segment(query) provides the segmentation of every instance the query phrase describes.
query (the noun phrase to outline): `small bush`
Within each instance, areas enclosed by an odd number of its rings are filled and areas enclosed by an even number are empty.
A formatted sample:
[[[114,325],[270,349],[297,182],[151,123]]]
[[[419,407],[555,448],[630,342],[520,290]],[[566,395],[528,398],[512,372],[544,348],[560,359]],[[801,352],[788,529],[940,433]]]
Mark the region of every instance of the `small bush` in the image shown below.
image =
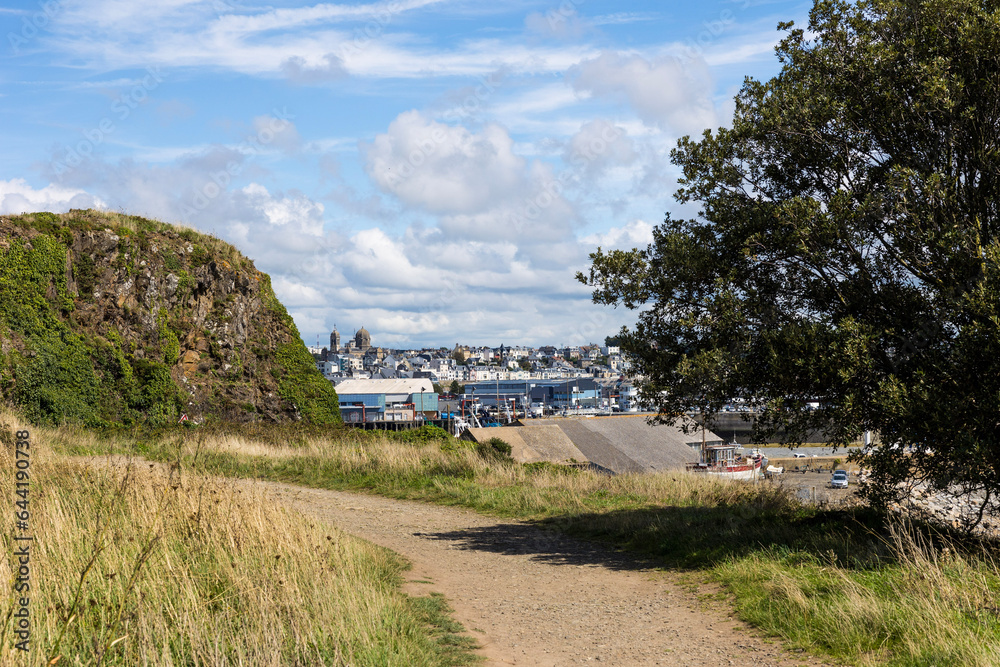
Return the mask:
[[[180,260],[177,255],[172,253],[173,252],[168,252],[164,257],[164,264],[168,271],[174,272],[179,270],[182,265]]]
[[[82,254],[76,258],[73,267],[73,275],[77,283],[78,291],[80,295],[88,298],[92,297],[94,288],[96,281],[96,266],[93,257],[88,254]]]
[[[208,263],[212,259],[209,253],[202,245],[196,245],[193,251],[190,255],[191,266],[196,268]]]
[[[392,437],[399,441],[414,444],[423,444],[434,441],[447,441],[452,440],[451,435],[445,430],[439,427],[431,425],[424,425],[417,428],[393,433]]]
[[[476,450],[480,456],[487,460],[496,461],[512,460],[511,455],[512,450],[511,446],[499,437],[493,437],[484,442],[478,443]]]

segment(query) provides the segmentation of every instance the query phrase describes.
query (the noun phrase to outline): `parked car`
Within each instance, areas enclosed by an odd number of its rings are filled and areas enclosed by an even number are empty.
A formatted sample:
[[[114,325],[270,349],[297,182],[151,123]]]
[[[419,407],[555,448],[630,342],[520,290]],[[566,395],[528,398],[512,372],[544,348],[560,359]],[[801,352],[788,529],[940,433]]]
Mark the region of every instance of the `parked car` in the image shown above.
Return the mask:
[[[799,452],[793,452],[792,455],[793,458],[806,458],[807,456],[806,454]]]
[[[848,488],[849,482],[848,472],[844,470],[836,470],[833,474],[830,484],[834,488]]]

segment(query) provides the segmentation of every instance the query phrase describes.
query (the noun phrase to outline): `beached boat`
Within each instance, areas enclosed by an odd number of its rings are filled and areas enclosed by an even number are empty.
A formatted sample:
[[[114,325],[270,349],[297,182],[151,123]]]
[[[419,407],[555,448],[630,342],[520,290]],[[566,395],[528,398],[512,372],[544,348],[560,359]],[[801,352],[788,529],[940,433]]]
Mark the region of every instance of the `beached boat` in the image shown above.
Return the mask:
[[[729,479],[751,481],[761,475],[763,469],[768,465],[767,458],[755,450],[751,456],[744,457],[737,455],[737,449],[741,447],[735,441],[727,444],[705,444],[704,433],[700,454],[700,461],[685,465],[688,471]]]

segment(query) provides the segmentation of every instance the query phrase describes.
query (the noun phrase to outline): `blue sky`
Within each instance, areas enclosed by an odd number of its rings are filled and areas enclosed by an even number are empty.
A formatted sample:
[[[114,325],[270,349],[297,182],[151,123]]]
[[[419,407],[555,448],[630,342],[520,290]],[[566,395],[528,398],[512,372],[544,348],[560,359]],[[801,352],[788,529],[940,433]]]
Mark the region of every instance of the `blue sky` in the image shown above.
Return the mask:
[[[713,0],[699,3],[497,0],[486,2],[443,0],[331,3],[163,0],[150,4],[124,0],[40,0],[0,5],[2,31],[0,213],[101,207],[188,225],[230,241],[272,276],[275,288],[310,345],[336,325],[344,336],[368,327],[377,346],[596,343],[635,319],[629,312],[592,305],[587,288],[572,279],[594,248],[642,246],[668,210],[676,217],[696,214],[673,202],[677,173],[668,156],[678,137],[729,123],[733,96],[746,76],[769,78],[779,70],[773,51],[779,20],[804,25],[810,3]]]

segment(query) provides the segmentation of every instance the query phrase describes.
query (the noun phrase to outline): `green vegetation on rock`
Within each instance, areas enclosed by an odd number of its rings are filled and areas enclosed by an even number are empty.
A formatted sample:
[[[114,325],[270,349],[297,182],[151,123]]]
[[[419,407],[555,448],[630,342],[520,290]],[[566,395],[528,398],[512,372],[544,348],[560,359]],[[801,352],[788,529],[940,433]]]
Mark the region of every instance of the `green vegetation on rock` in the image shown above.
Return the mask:
[[[183,412],[196,421],[307,421],[321,426],[340,422],[336,392],[317,370],[290,317],[272,291],[269,278],[228,244],[206,235],[138,217],[90,211],[73,211],[63,215],[48,213],[0,217],[0,386],[3,398],[18,407],[35,423],[79,423],[94,427],[143,425],[157,427],[177,422]]]

